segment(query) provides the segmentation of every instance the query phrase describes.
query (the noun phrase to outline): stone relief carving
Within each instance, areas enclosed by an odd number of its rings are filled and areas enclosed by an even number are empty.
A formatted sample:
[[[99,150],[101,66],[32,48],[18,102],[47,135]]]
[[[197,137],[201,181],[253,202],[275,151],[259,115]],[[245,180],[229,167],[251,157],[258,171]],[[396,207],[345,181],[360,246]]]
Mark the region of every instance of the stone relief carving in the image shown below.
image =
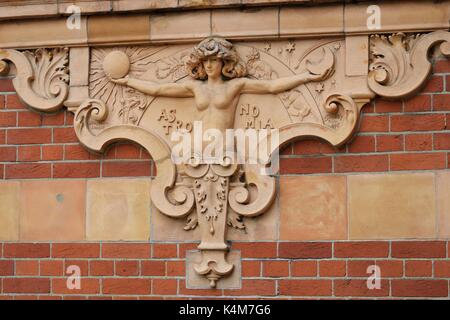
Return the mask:
[[[391,35],[375,35],[371,36],[371,42],[370,55],[371,61],[368,81],[370,89],[380,96],[388,98],[399,98],[411,95],[418,91],[432,71],[432,66],[428,58],[430,48],[440,43],[439,49],[444,56],[450,56],[450,33],[443,31],[438,31],[428,34],[413,34],[407,35],[403,33],[398,33]]]
[[[68,64],[68,48],[59,48],[49,49],[41,48],[31,51],[19,51],[10,49],[0,50],[0,74],[8,74],[9,70],[8,62],[13,63],[17,70],[16,76],[13,80],[14,86],[19,96],[26,105],[37,110],[50,112],[59,109],[67,98],[68,94],[69,71]]]
[[[231,43],[221,38],[207,38],[196,46],[186,45],[136,47],[92,48],[90,61],[89,96],[77,109],[74,121],[75,131],[81,143],[92,151],[103,151],[107,145],[119,140],[130,140],[138,143],[148,150],[157,166],[158,173],[153,182],[151,192],[152,203],[161,213],[174,218],[186,219],[184,231],[200,228],[202,261],[194,266],[195,271],[208,279],[211,287],[215,287],[217,281],[233,272],[233,266],[227,259],[226,228],[230,227],[245,231],[245,218],[263,214],[271,205],[275,197],[275,180],[273,176],[260,174],[271,162],[271,156],[279,147],[295,138],[316,136],[337,147],[350,139],[357,126],[361,108],[376,95],[388,98],[400,98],[413,93],[424,83],[432,68],[428,59],[430,48],[439,43],[443,54],[449,56],[449,32],[438,31],[429,34],[417,35],[394,34],[370,37],[370,63],[367,73],[355,77],[346,76],[345,57],[354,53],[345,51],[345,39],[334,38],[323,41],[316,40]],[[182,164],[173,162],[172,151],[176,144],[170,137],[181,128],[192,137],[195,133],[195,122],[199,119],[204,129],[215,129],[222,133],[229,129],[277,130],[280,140],[274,145],[270,145],[264,161],[256,164],[230,162],[226,159],[213,163],[192,158]],[[68,94],[67,49],[40,49],[33,51],[0,50],[0,73],[7,74],[10,68],[8,62],[15,64],[17,70],[14,85],[19,95],[29,106],[44,111],[51,111],[61,107]]]

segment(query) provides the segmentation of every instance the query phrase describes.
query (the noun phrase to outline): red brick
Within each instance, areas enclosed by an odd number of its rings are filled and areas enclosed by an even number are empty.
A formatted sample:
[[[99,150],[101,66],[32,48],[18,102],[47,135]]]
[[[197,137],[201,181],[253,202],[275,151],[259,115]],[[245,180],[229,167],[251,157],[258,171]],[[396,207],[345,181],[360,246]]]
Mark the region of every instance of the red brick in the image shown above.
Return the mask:
[[[430,111],[431,109],[431,96],[429,95],[417,95],[405,101],[404,102],[404,112],[413,112]]]
[[[132,177],[141,176],[151,176],[151,162],[147,161],[118,161],[116,162],[103,162],[102,167],[102,177],[115,177],[134,176]]]
[[[402,277],[403,275],[403,261],[399,260],[376,260],[376,265],[380,267],[381,274],[381,278],[394,277]]]
[[[392,243],[391,251],[391,256],[397,258],[446,258],[446,243],[443,241],[399,241]]]
[[[445,114],[417,114],[413,115],[391,115],[391,132],[410,131],[427,131],[442,130],[446,128],[445,121]]]
[[[450,133],[435,133],[434,136],[434,149],[439,150],[450,150]]]
[[[442,261],[436,260],[438,261],[434,261],[434,275],[435,277],[450,278],[450,260]]]
[[[3,95],[0,95],[0,109],[2,109],[6,108],[6,101],[5,97],[7,96]]]
[[[261,261],[257,260],[244,260],[240,263],[242,263],[242,277],[259,277],[261,274]]]
[[[405,276],[410,277],[427,277],[432,276],[432,261],[428,260],[409,260],[405,261]]]
[[[395,151],[402,151],[403,149],[403,135],[377,135],[376,140],[377,144],[376,151],[380,152]]]
[[[0,92],[15,92],[14,85],[13,87],[12,80],[10,79],[0,79]]]
[[[387,171],[389,167],[389,162],[388,155],[356,155],[354,156],[339,156],[335,157],[334,170],[336,173],[347,172],[376,172]]]
[[[384,242],[369,241],[365,242],[334,242],[334,256],[338,258],[380,258],[387,257],[389,253],[389,242]]]
[[[42,161],[58,160],[62,160],[63,158],[63,146],[61,145],[43,145],[42,148]]]
[[[342,277],[346,276],[346,261],[342,260],[321,260],[323,261],[319,261],[319,273],[320,277]]]
[[[100,255],[100,245],[95,243],[63,244],[65,243],[55,243],[52,247],[52,257],[59,258],[98,258]]]
[[[6,179],[37,178],[51,178],[51,165],[47,163],[33,163],[31,164],[10,164],[6,165]]]
[[[448,297],[448,280],[392,280],[391,284],[392,288],[392,296],[397,297]]]
[[[104,278],[103,281],[103,293],[106,294],[151,294],[151,280],[147,279],[131,278]]]
[[[422,90],[421,92],[428,93],[438,92],[442,92],[443,90],[443,77],[434,75],[427,81],[425,86]]]
[[[389,131],[389,116],[385,115],[378,116],[368,115],[364,114],[361,119],[361,121],[359,131],[362,132],[385,132]]]
[[[140,157],[140,146],[133,144],[118,144],[116,147],[116,159],[139,159]]]
[[[334,288],[335,296],[358,297],[365,297],[378,296],[380,297],[389,295],[389,281],[385,280],[381,280],[380,289],[369,289],[367,283],[368,280],[348,279],[343,280],[334,280]]]
[[[9,109],[26,109],[26,108],[25,104],[21,101],[17,95],[7,95],[6,98],[6,108]]]
[[[266,277],[282,277],[289,276],[289,261],[263,261],[263,276]]]
[[[152,282],[152,294],[165,295],[176,295],[177,293],[177,280],[173,279],[153,279]]]
[[[29,128],[27,129],[12,129],[8,130],[7,136],[7,140],[8,144],[36,144],[51,143],[51,129],[47,128]]]
[[[0,260],[0,276],[10,276],[14,275],[14,261],[12,260]]]
[[[373,260],[348,260],[347,263],[347,273],[349,277],[368,277],[373,273],[368,273],[366,269],[370,266],[376,265],[375,261]]]
[[[293,145],[293,154],[297,155],[301,155],[308,154],[308,155],[315,154],[331,154],[336,153],[341,151],[334,147],[327,142],[317,139],[311,139],[309,140],[302,140],[296,141]]]
[[[374,152],[375,150],[375,140],[374,136],[359,136],[357,135],[348,145],[348,152],[355,153]]]
[[[0,147],[0,161],[16,161],[16,151],[17,151],[16,147]]]
[[[306,158],[280,158],[280,174],[299,174],[322,173],[332,173],[332,157],[308,157]]]
[[[89,275],[89,261],[85,259],[81,260],[71,260],[65,259],[64,262],[64,270],[66,275],[70,275],[74,272],[68,268],[71,266],[75,266],[79,268],[80,270],[81,276],[86,277]]]
[[[82,277],[84,278],[80,278],[80,289],[69,289],[67,285],[68,278],[52,278],[52,293],[61,294],[79,295],[81,294],[85,295],[86,294],[96,294],[100,293],[100,283],[99,279],[88,278]]]
[[[39,161],[41,158],[41,147],[39,146],[19,146],[18,149],[18,161]]]
[[[184,276],[185,274],[185,262],[183,261],[167,261],[166,264],[167,264],[166,269],[167,267],[167,276],[171,277],[176,276]],[[243,266],[243,272],[242,276],[246,276],[244,274],[244,261],[242,262]]]
[[[0,112],[0,127],[15,127],[17,122],[17,113],[15,112]]]
[[[54,128],[53,131],[53,142],[56,143],[65,143],[78,142],[78,139],[75,132],[74,128],[70,127],[66,128]]]
[[[99,155],[95,155],[91,153],[85,148],[78,144],[74,145],[65,145],[65,160],[84,160],[99,159],[100,157]]]
[[[409,134],[405,136],[405,150],[408,151],[421,151],[432,150],[432,134]]]
[[[26,276],[24,275],[30,276],[39,275],[39,260],[16,260],[15,265],[15,275],[18,276]]]
[[[87,163],[57,163],[53,164],[53,178],[94,178],[100,176],[100,163],[94,162],[89,162]]]
[[[279,153],[281,155],[292,155],[293,153],[293,147],[292,143],[288,143],[284,145],[283,145],[280,150]]]
[[[165,274],[165,263],[164,261],[152,260],[147,260],[145,261],[141,261],[141,275],[146,276],[164,276]]]
[[[52,259],[54,260],[41,260],[40,263],[40,275],[43,276],[60,276],[64,275],[64,264],[63,260],[56,260]]]
[[[42,119],[41,114],[37,113],[38,112],[26,111],[20,111],[22,112],[18,112],[18,126],[20,127],[41,126],[42,124]]]
[[[332,280],[279,280],[279,295],[306,296],[332,296]]]
[[[197,249],[198,245],[198,243],[180,243],[179,246],[179,254],[178,252],[179,257],[184,259],[186,256],[186,251],[195,250]]]
[[[102,257],[105,258],[150,258],[150,244],[143,244],[121,243],[104,243],[102,247]]]
[[[50,280],[46,278],[3,278],[3,293],[50,293]]]
[[[369,103],[364,104],[361,110],[362,113],[371,113],[375,112],[375,105],[372,101],[372,103],[369,102]]]
[[[446,59],[442,60],[439,60],[434,63],[433,68],[433,73],[450,73],[450,61]]]
[[[64,125],[65,119],[65,113],[63,112],[59,112],[55,114],[42,114],[42,125],[47,126],[55,126]]]
[[[377,113],[381,113],[398,112],[402,112],[403,110],[403,105],[402,101],[390,101],[378,99],[377,101],[376,99],[376,104],[375,109]]]
[[[65,112],[65,125],[73,125],[74,123],[74,114],[70,112]]]
[[[279,244],[279,256],[282,258],[300,259],[315,258],[330,258],[332,253],[332,244],[328,242],[283,242]]]
[[[439,94],[433,96],[433,110],[436,111],[450,111],[450,94]]]
[[[115,272],[117,276],[135,276],[139,275],[139,265],[138,261],[131,261],[127,260],[129,261],[116,261],[115,264]]]
[[[315,277],[317,274],[317,261],[292,261],[291,264],[291,276],[294,277]]]
[[[242,242],[233,243],[233,249],[237,250],[241,250],[241,254],[242,258],[275,258],[277,255],[277,244],[273,242],[254,242],[250,243]]]
[[[176,258],[177,256],[177,245],[175,244],[153,244],[153,252],[152,257],[155,258]]]
[[[0,144],[5,144],[6,142],[6,130],[2,129],[0,129]]]
[[[90,262],[90,270],[89,274],[92,276],[110,276],[114,275],[114,261],[110,260],[93,260],[91,261]]]
[[[46,258],[50,257],[50,248],[49,244],[41,243],[4,243],[3,256],[6,258]]]
[[[421,170],[442,169],[446,168],[446,153],[410,153],[406,154],[390,154],[390,170]]]
[[[274,280],[247,280],[243,279],[242,282],[242,288],[239,290],[236,289],[224,290],[224,295],[239,296],[272,296],[276,295],[276,288]]]

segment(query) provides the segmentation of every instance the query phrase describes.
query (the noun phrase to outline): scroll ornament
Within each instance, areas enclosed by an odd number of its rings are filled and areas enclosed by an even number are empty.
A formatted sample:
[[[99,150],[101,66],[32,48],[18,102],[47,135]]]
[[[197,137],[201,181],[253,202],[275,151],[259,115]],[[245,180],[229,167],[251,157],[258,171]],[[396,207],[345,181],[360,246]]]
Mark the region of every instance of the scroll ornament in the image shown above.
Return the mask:
[[[450,32],[438,31],[423,35],[413,34],[374,35],[370,37],[370,62],[366,85],[362,80],[360,86],[366,91],[343,89],[348,78],[341,67],[345,61],[344,40],[322,41],[309,47],[293,41],[268,43],[234,44],[221,38],[207,38],[193,48],[188,45],[151,47],[91,48],[89,91],[91,98],[83,102],[77,109],[74,120],[74,128],[81,143],[89,150],[101,152],[110,144],[120,140],[130,140],[142,145],[152,156],[159,172],[152,182],[151,197],[152,203],[161,213],[173,218],[186,219],[185,231],[201,228],[201,241],[198,247],[202,254],[201,262],[193,266],[196,273],[207,278],[211,287],[216,287],[217,281],[233,272],[234,266],[226,259],[229,247],[226,241],[227,226],[245,230],[245,219],[263,214],[272,205],[276,192],[274,176],[261,174],[271,163],[278,149],[293,139],[301,137],[317,137],[327,141],[334,146],[342,145],[351,138],[357,126],[361,108],[376,94],[384,98],[399,99],[415,93],[425,82],[431,71],[430,49],[437,45],[445,56],[450,56]],[[270,146],[263,162],[255,164],[222,161],[213,163],[191,159],[180,164],[173,161],[171,133],[182,128],[192,136],[193,123],[200,119],[206,129],[213,128],[224,134],[227,129],[269,129],[278,134],[278,142]],[[18,94],[27,105],[37,110],[49,112],[61,108],[68,94],[68,49],[56,48],[31,51],[0,50],[0,74],[8,74],[12,62],[17,70],[13,83]]]

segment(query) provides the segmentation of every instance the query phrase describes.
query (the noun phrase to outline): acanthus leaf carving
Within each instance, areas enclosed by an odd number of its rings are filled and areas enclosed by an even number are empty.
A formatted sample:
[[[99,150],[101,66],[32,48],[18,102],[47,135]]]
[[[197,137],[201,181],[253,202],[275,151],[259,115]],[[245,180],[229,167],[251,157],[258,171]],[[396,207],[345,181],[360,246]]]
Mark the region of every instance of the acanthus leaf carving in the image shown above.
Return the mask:
[[[69,70],[68,65],[68,48],[55,48],[49,49],[41,48],[35,50],[19,51],[11,49],[0,50],[0,74],[6,74],[10,69],[7,62],[13,63],[15,65],[17,72],[13,80],[13,84],[16,91],[23,102],[30,107],[40,111],[51,112],[61,108],[68,95]]]
[[[450,56],[450,33],[445,31],[436,31],[428,34],[412,34],[398,33],[390,35],[372,35],[370,38],[370,58],[371,62],[369,67],[368,82],[370,89],[380,96],[391,99],[395,99],[407,97],[417,92],[423,85],[432,71],[432,66],[429,60],[430,49],[439,44],[441,53],[445,56]]]

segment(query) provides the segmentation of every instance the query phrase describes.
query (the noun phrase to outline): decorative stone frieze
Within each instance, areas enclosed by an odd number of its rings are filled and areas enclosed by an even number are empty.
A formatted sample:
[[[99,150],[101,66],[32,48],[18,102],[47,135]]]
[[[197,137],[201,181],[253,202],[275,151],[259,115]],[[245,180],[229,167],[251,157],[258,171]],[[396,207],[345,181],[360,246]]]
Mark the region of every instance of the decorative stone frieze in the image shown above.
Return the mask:
[[[426,81],[431,69],[429,58],[430,50],[437,45],[445,56],[450,55],[450,33],[445,30],[422,34],[360,35],[314,39],[297,39],[230,42],[220,37],[208,37],[197,45],[187,44],[91,47],[70,49],[70,54],[88,60],[82,64],[71,58],[69,67],[69,48],[44,48],[22,51],[11,49],[0,50],[0,74],[14,74],[14,86],[21,99],[30,107],[42,111],[54,111],[65,105],[75,113],[74,128],[81,143],[92,152],[103,152],[108,145],[120,140],[130,140],[142,145],[152,156],[159,172],[151,185],[151,201],[161,214],[186,221],[183,232],[201,228],[200,256],[191,266],[196,273],[207,278],[211,287],[215,287],[218,280],[231,274],[235,266],[227,259],[229,247],[225,237],[228,226],[245,232],[245,220],[263,214],[271,205],[277,193],[274,176],[267,173],[269,167],[276,167],[276,153],[281,146],[297,138],[318,137],[338,147],[351,138],[357,127],[361,108],[376,96],[395,99],[414,94]],[[180,131],[195,140],[198,120],[205,130],[214,129],[224,136],[229,129],[253,129],[259,132],[268,131],[271,139],[266,151],[256,164],[249,161],[256,149],[249,148],[243,163],[223,158],[217,163],[193,156],[180,163],[174,157],[173,149],[180,147],[173,135]],[[204,152],[208,146],[201,145],[196,151]],[[243,152],[234,146],[230,151]],[[258,149],[263,142],[258,138]],[[69,71],[76,81],[69,78]]]

